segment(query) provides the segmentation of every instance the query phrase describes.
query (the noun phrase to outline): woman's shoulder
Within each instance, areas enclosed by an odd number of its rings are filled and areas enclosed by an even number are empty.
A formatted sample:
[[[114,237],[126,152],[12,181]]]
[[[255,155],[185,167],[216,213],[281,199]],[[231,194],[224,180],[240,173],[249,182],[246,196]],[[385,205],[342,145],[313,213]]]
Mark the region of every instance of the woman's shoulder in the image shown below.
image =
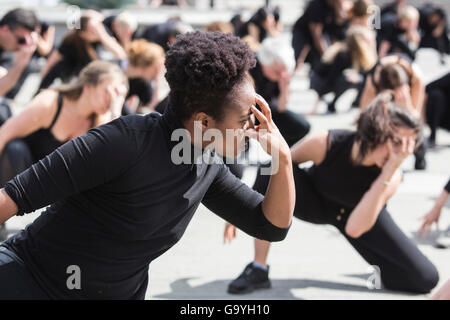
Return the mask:
[[[122,125],[128,129],[136,131],[140,131],[145,132],[152,131],[155,126],[159,125],[159,121],[161,117],[161,114],[157,112],[153,112],[148,114],[144,115],[133,114],[122,116],[118,119]]]
[[[43,112],[47,113],[52,113],[56,112],[57,106],[57,101],[59,93],[55,90],[51,89],[47,89],[40,91],[31,101],[29,107],[39,109]]]
[[[356,133],[352,130],[348,129],[332,129],[328,131],[327,142],[327,151],[331,151],[335,150],[347,142],[353,139]]]

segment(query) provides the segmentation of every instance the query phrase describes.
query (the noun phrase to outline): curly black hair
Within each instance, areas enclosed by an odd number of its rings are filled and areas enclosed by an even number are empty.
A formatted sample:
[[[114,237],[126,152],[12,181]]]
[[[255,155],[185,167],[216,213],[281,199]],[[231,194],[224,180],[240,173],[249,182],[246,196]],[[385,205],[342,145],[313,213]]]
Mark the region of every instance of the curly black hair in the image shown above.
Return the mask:
[[[183,121],[190,118],[195,112],[204,112],[219,121],[223,119],[225,105],[229,96],[246,77],[246,72],[256,65],[255,55],[251,50],[248,45],[233,35],[214,32],[195,31],[184,35],[177,36],[176,40],[167,52],[165,64],[167,71],[165,76],[170,86],[169,100],[172,109],[179,119]]]

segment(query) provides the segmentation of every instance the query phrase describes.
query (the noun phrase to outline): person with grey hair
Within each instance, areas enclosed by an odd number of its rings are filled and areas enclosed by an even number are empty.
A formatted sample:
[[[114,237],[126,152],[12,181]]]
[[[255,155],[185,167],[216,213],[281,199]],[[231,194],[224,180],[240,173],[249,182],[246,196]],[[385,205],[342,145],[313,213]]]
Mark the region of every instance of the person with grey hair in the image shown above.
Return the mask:
[[[289,102],[289,87],[291,79],[295,66],[294,52],[288,42],[282,37],[276,38],[268,38],[262,42],[260,49],[256,52],[257,62],[255,68],[251,69],[249,72],[253,79],[256,90],[260,93],[269,104],[272,111],[272,118],[277,125],[281,133],[290,146],[305,136],[310,131],[310,124],[304,117],[287,109]]]
[[[116,15],[112,15],[104,19],[103,22],[104,25],[109,34],[113,36],[124,49],[128,48],[135,36],[136,31],[138,27],[138,23],[135,17],[131,13],[124,11]]]

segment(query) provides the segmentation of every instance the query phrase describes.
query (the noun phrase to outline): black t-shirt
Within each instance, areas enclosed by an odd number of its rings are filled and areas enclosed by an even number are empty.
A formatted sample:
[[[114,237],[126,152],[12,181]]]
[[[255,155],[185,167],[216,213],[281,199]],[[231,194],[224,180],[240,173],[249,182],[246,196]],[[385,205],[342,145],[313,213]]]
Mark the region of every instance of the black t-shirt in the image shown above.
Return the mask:
[[[343,40],[345,37],[345,32],[348,27],[348,22],[342,25],[338,25],[336,21],[334,8],[327,4],[326,0],[313,0],[309,2],[309,3],[302,16],[296,21],[294,28],[298,29],[302,35],[304,37],[313,45],[313,39],[310,30],[309,25],[312,23],[319,24],[323,24],[323,32],[331,36],[335,40]]]
[[[74,43],[65,38],[62,42],[58,49],[59,53],[63,56],[63,62],[68,69],[72,70],[74,74],[78,74],[79,71],[87,65],[93,60],[88,54],[87,52],[82,49],[77,47]],[[92,43],[92,47],[96,53],[101,43],[97,42],[96,43]]]
[[[142,78],[129,78],[129,90],[127,96],[127,98],[132,96],[136,96],[138,97],[140,101],[140,105],[146,105],[151,101],[153,93],[153,90],[151,84],[146,80]]]
[[[398,10],[398,6],[396,2],[391,2],[393,3],[389,3],[383,6],[380,13],[383,15],[389,14],[396,15]]]
[[[450,178],[447,184],[444,189],[449,193],[450,193]]]
[[[149,263],[169,249],[181,238],[198,206],[202,203],[216,214],[254,237],[271,241],[280,241],[286,236],[288,229],[281,229],[271,224],[265,217],[262,211],[263,196],[250,188],[233,175],[223,163],[208,164],[204,161],[198,164],[192,164],[192,160],[207,159],[218,161],[218,155],[207,150],[196,155],[191,144],[190,163],[175,164],[171,153],[180,154],[179,141],[172,141],[171,137],[174,130],[183,128],[180,122],[174,115],[169,106],[164,114],[154,113],[145,116],[133,115],[122,117],[109,123],[90,130],[84,135],[68,142],[6,184],[5,191],[18,206],[20,215],[53,204],[24,230],[6,241],[4,245],[14,251],[25,263],[32,276],[52,299],[144,299],[147,285]],[[68,266],[78,266],[81,271],[81,290],[71,290],[67,288]]]
[[[257,59],[257,63],[255,67],[249,70],[249,72],[252,77],[254,81],[256,92],[262,96],[268,103],[271,109],[276,110],[278,106],[278,98],[280,94],[280,91],[278,83],[272,81],[266,77],[263,73],[262,67],[259,61]]]

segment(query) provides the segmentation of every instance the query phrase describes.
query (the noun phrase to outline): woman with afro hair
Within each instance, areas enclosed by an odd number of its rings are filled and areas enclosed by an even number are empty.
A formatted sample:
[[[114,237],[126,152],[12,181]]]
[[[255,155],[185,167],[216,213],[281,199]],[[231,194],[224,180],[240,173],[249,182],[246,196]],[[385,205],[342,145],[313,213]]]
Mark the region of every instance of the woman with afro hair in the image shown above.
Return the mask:
[[[166,77],[170,86],[169,104],[164,114],[152,113],[145,116],[131,115],[123,117],[91,130],[86,134],[70,141],[10,181],[0,191],[0,224],[14,215],[20,215],[50,205],[32,224],[0,246],[0,299],[10,298],[21,299],[144,299],[148,281],[148,269],[151,262],[170,248],[180,239],[198,206],[202,203],[214,213],[253,236],[270,241],[284,240],[291,223],[295,199],[295,189],[289,148],[271,119],[270,109],[265,101],[255,93],[246,73],[255,63],[254,55],[248,46],[230,34],[226,35],[216,32],[193,32],[179,37],[167,53],[166,65],[167,71]],[[224,164],[216,161],[220,155],[237,155],[240,147],[249,137],[257,139],[277,164],[278,171],[273,170],[268,189],[264,196],[248,187],[233,175]],[[206,141],[201,137],[209,132],[237,132],[233,139]],[[188,148],[179,149],[181,142],[176,138],[184,135],[188,137]],[[252,113],[257,117],[261,125],[253,126]]]

